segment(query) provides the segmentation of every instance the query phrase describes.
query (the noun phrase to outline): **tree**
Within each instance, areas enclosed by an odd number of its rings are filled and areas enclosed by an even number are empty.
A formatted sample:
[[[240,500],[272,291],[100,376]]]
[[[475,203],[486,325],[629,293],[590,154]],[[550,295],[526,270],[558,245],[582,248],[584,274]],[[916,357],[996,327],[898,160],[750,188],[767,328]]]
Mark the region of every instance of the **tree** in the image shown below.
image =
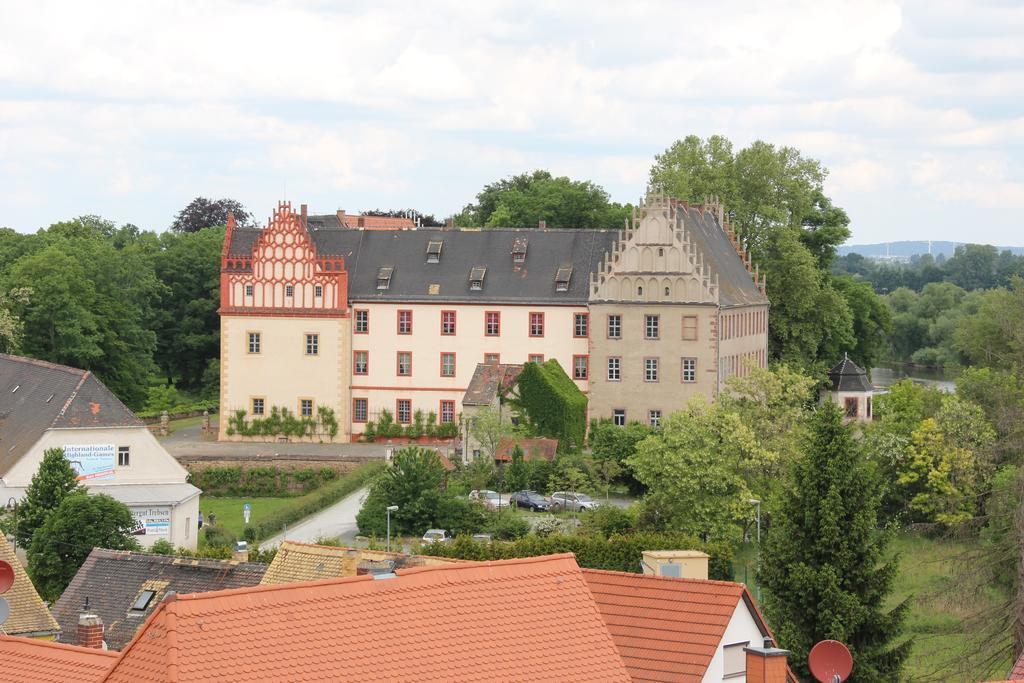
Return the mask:
[[[656,431],[654,427],[638,422],[631,422],[624,426],[615,425],[610,419],[604,418],[599,420],[592,421],[588,439],[595,460],[612,461],[618,465],[619,473],[615,479],[628,487],[631,493],[638,495],[644,492],[644,487],[633,475],[632,471],[625,463],[635,453],[637,444]]]
[[[524,490],[529,488],[529,469],[524,459],[524,454],[522,448],[517,444],[511,453],[511,462],[504,466],[503,474],[503,482],[506,491],[513,492]]]
[[[26,490],[25,497],[19,506],[17,512],[17,541],[24,548],[28,547],[36,530],[42,526],[51,512],[57,508],[65,498],[84,490],[76,479],[77,474],[65,456],[63,449],[46,449],[38,469]]]
[[[954,334],[954,345],[975,364],[990,367],[1009,369],[1024,367],[1024,278],[1014,277],[1010,289],[998,288],[980,294],[977,313],[961,318]]]
[[[224,228],[215,227],[181,234],[167,232],[160,236],[160,250],[154,257],[155,274],[165,286],[161,299],[156,358],[168,382],[174,382],[181,388],[193,391],[206,389],[211,398],[215,397],[204,384],[204,372],[219,357],[219,317],[217,313],[220,303],[220,257],[224,234]]]
[[[480,446],[482,456],[484,456],[493,464],[496,459],[498,448],[502,440],[514,434],[514,427],[502,417],[501,411],[487,405],[474,414],[470,420],[470,431],[473,438]]]
[[[233,213],[236,221],[239,225],[248,225],[251,221],[251,214],[237,201],[230,199],[211,200],[203,197],[198,197],[179,212],[170,227],[174,232],[196,232],[205,228],[225,225],[229,213]]]
[[[590,181],[575,181],[565,177],[554,177],[549,171],[537,170],[487,184],[476,197],[476,203],[467,205],[455,219],[457,225],[471,227],[507,227],[536,228],[542,219],[548,228],[593,228],[616,229],[622,227],[632,207],[609,202],[609,196],[601,187]]]
[[[399,509],[391,515],[392,533],[419,535],[436,524],[442,497],[449,495],[442,491],[446,471],[435,450],[410,446],[395,452],[391,465],[371,486],[366,501],[357,516],[357,523],[360,533],[382,536],[386,533],[386,507],[396,504]]]
[[[951,525],[971,519],[975,511],[974,493],[978,484],[974,454],[965,448],[949,443],[935,419],[928,418],[912,433],[907,455],[896,483],[905,490],[905,495],[909,500],[909,508],[914,514],[913,521],[930,522]]]
[[[851,428],[843,424],[842,410],[830,402],[817,409],[804,455],[793,464],[787,479],[788,494],[780,503],[762,551],[758,580],[765,591],[764,608],[782,646],[794,652],[789,661],[799,676],[809,677],[806,663],[809,649],[821,639],[836,639],[846,644],[854,655],[854,681],[897,681],[911,644],[900,640],[909,603],[905,601],[887,611],[886,602],[892,590],[898,563],[887,554],[888,535],[878,527],[876,516],[879,503],[877,478],[854,443]]]
[[[742,424],[736,415],[719,410],[696,398],[683,411],[670,415],[659,433],[652,434],[637,445],[636,453],[626,461],[648,492],[643,500],[641,521],[645,526],[693,535],[709,540],[721,541],[738,540],[750,508],[748,501],[752,494],[740,472],[740,463],[748,459],[751,450],[757,447],[752,435]]]
[[[117,550],[139,550],[139,545],[132,535],[135,524],[131,511],[123,504],[107,495],[91,495],[76,493],[65,498],[36,532],[28,551],[29,573],[40,595],[48,601],[54,601],[60,596],[92,550],[96,547]]]
[[[15,305],[24,305],[28,303],[32,291],[29,287],[13,288],[8,292],[0,291],[0,353],[13,353],[19,350],[23,335],[24,324],[11,308]]]

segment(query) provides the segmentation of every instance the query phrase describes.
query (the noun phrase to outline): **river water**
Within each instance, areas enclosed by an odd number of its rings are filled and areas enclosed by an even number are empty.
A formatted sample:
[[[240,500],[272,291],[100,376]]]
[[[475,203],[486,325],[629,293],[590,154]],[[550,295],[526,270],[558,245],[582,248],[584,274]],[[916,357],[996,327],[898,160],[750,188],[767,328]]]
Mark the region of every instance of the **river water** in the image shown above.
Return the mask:
[[[919,384],[934,386],[946,392],[955,392],[955,377],[951,374],[936,370],[932,370],[900,364],[884,364],[879,367],[872,368],[871,375],[871,380],[876,390],[886,391],[892,384],[901,379],[908,378]]]

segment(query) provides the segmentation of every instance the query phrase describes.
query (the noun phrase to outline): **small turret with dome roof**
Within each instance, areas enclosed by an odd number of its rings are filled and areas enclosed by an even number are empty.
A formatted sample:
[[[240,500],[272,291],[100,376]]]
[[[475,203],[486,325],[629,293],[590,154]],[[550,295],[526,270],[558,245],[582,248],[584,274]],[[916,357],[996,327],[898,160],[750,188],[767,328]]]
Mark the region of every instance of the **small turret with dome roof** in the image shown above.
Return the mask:
[[[828,371],[829,384],[822,391],[822,401],[831,400],[842,407],[845,412],[847,420],[855,420],[868,421],[872,420],[872,406],[873,388],[868,378],[866,371],[849,358],[848,354],[844,352],[844,358]]]

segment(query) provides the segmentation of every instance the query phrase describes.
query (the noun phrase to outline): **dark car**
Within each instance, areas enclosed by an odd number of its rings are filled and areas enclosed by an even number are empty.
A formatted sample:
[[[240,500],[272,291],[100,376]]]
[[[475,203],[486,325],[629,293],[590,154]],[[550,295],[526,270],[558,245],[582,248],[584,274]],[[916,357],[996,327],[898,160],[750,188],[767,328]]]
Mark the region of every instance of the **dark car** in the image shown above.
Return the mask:
[[[510,500],[510,505],[519,508],[526,508],[536,512],[545,512],[549,510],[550,504],[545,498],[536,492],[532,491],[519,491],[511,495]]]

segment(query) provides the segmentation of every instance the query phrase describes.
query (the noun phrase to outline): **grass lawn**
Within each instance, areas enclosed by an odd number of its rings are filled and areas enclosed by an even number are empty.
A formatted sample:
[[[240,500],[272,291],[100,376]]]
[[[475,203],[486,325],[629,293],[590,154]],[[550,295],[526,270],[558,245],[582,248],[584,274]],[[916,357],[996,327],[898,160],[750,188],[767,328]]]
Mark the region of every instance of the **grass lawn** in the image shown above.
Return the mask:
[[[249,502],[252,508],[250,524],[258,523],[262,517],[297,503],[298,497],[224,497],[202,496],[200,500],[200,506],[205,522],[209,522],[211,512],[216,515],[217,525],[232,531],[241,539],[244,532],[243,504]]]

